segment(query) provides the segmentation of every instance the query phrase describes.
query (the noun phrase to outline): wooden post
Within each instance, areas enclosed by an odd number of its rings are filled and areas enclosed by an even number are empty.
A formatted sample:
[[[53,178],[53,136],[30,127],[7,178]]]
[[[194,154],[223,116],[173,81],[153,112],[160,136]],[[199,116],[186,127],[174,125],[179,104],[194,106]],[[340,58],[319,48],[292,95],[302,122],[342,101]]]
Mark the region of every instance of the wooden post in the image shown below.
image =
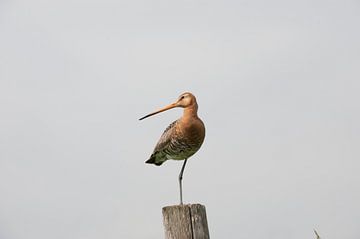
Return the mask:
[[[210,238],[208,229],[205,206],[198,204],[186,204],[188,205],[183,205],[167,206],[162,209],[163,217],[163,221],[165,229],[165,239],[208,239]]]

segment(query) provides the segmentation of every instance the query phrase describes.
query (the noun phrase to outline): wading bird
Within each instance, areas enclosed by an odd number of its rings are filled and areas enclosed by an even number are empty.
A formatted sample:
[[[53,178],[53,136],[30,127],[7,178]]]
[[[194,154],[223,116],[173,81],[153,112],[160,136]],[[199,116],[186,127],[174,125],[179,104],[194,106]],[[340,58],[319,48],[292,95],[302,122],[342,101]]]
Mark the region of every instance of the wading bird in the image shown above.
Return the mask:
[[[165,130],[159,140],[153,152],[150,157],[146,162],[147,163],[159,166],[168,159],[178,160],[184,160],[179,176],[180,198],[180,204],[183,205],[182,194],[182,178],[187,159],[197,152],[203,143],[205,136],[205,128],[204,124],[197,114],[198,106],[195,96],[188,92],[187,92],[180,95],[177,101],[159,110],[149,114],[139,119],[141,120],[167,110],[177,107],[184,108],[183,116],[169,125]]]

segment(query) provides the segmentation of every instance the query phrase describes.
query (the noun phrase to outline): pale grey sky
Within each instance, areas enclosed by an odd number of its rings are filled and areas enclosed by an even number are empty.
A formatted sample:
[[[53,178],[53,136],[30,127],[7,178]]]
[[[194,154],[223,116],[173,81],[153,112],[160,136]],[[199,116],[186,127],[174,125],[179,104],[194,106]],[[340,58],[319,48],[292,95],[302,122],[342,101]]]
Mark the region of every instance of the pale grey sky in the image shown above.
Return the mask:
[[[360,146],[360,30],[360,1],[266,1],[262,0],[244,1],[94,1],[43,1],[1,0],[0,8],[0,239],[112,239],[163,238],[161,207],[178,203],[178,174],[182,163],[171,160],[160,167],[144,164],[165,127],[182,114],[181,109],[176,109],[140,122],[138,118],[173,101],[184,91],[191,91],[197,96],[200,116],[206,124],[207,136],[201,150],[189,160],[184,177],[184,202],[189,203],[203,203],[207,208],[209,228],[212,238],[293,239],[315,238],[314,228],[326,239],[358,239],[360,235],[359,219],[360,215]]]

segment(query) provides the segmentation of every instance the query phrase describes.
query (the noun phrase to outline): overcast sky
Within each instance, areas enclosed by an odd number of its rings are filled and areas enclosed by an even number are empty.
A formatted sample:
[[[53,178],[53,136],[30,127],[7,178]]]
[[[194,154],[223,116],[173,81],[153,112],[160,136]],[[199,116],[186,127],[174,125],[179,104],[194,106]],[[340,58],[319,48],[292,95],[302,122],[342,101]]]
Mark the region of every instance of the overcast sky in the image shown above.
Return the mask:
[[[207,135],[201,150],[189,160],[184,176],[184,202],[206,205],[211,238],[294,239],[315,238],[313,228],[325,239],[358,239],[360,235],[360,160],[360,5],[359,1],[327,1],[307,0],[295,1],[263,0],[241,1],[184,0],[178,1],[65,0],[59,1],[31,0],[0,0],[0,239],[158,239],[163,237],[161,207],[179,203],[177,179],[182,162],[168,161],[160,167],[144,164],[164,129],[182,114],[182,109],[175,109],[142,121],[137,118],[174,101],[184,90],[196,94],[199,105],[199,115],[206,125]]]

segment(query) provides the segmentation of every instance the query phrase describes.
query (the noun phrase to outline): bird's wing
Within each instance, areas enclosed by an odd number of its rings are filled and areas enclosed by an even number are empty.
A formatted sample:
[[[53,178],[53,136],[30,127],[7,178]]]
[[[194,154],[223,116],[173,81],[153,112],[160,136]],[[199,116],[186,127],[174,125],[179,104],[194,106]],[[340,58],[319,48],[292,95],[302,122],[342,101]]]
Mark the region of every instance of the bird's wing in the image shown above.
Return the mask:
[[[174,136],[176,128],[176,123],[177,125],[178,121],[177,119],[176,121],[172,122],[165,130],[159,140],[155,148],[153,153],[161,151],[168,147],[171,142],[171,141]]]
[[[158,166],[168,159],[166,156],[167,152],[166,152],[170,145],[172,141],[172,135],[175,134],[176,129],[176,125],[178,121],[177,120],[173,122],[165,129],[165,130],[159,140],[152,154],[148,160],[147,159],[146,163],[154,164]]]

